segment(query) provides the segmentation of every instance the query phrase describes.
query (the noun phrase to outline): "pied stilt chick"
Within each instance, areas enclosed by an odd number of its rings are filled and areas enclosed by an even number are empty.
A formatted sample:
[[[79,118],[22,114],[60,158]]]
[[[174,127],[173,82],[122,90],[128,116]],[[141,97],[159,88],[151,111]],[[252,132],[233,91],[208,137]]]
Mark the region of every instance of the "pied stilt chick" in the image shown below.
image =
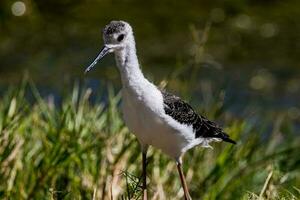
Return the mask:
[[[109,53],[114,53],[116,62],[121,75],[122,86],[122,105],[124,120],[130,131],[136,136],[142,147],[143,193],[143,199],[147,200],[146,171],[146,154],[149,146],[154,146],[172,158],[176,161],[181,182],[184,192],[184,196],[186,200],[191,199],[182,169],[182,155],[188,150],[196,146],[209,147],[209,143],[213,141],[223,141],[235,144],[223,130],[213,122],[196,113],[192,107],[178,97],[165,91],[159,89],[145,78],[140,68],[136,52],[135,41],[133,31],[131,27],[127,22],[121,21],[111,21],[103,30],[103,34],[104,46],[99,54],[90,66],[86,70],[86,72],[90,71],[96,64],[99,60]]]

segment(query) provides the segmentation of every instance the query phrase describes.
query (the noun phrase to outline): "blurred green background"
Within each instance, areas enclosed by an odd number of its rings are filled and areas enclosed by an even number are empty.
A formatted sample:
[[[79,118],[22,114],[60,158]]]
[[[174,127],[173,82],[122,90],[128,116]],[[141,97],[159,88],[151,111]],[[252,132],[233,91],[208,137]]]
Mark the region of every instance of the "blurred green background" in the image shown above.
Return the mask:
[[[185,1],[157,0],[151,1],[121,0],[0,0],[0,194],[0,199],[110,199],[111,191],[116,199],[138,199],[140,195],[139,179],[141,158],[138,143],[123,123],[119,110],[121,81],[112,55],[108,56],[98,63],[96,69],[84,76],[84,70],[94,59],[102,45],[101,29],[111,20],[127,20],[134,28],[139,59],[144,72],[150,80],[181,96],[192,104],[195,109],[204,115],[223,124],[226,132],[236,141],[238,145],[214,144],[214,151],[197,147],[186,154],[184,169],[193,199],[201,197],[206,200],[215,199],[299,199],[300,193],[300,139],[299,135],[300,125],[300,0],[263,0]],[[149,193],[152,199],[181,199],[183,195],[174,162],[156,150],[151,149],[149,153]]]
[[[29,72],[31,78],[41,87],[55,91],[76,79],[109,81],[120,84],[118,73],[114,65],[113,55],[98,64],[98,68],[87,76],[83,76],[83,70],[94,58],[102,46],[101,28],[112,19],[121,19],[129,22],[134,27],[140,61],[146,74],[156,82],[174,75],[174,71],[185,75],[177,78],[190,80],[193,71],[193,79],[210,81],[219,88],[227,89],[230,100],[239,104],[259,101],[262,105],[273,108],[288,108],[298,106],[300,99],[300,68],[299,64],[300,26],[298,22],[300,15],[300,2],[296,0],[285,0],[247,1],[237,0],[215,1],[147,1],[127,0],[123,1],[109,0],[53,0],[49,1],[39,0],[30,0],[22,1],[2,0],[0,4],[0,78],[2,86],[12,83],[19,82],[25,71]],[[199,89],[196,85],[192,92],[199,93]],[[172,83],[169,87],[178,88]]]

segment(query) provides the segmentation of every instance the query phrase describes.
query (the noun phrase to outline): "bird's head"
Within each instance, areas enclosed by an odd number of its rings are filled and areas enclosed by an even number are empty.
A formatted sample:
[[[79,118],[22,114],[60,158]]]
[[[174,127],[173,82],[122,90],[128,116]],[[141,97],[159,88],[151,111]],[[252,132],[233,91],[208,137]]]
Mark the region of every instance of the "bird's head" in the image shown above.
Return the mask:
[[[106,54],[115,52],[121,50],[126,47],[129,43],[133,41],[133,34],[131,26],[126,22],[122,21],[112,21],[104,27],[103,32],[104,47],[102,49],[99,54],[93,62],[85,71],[86,72],[90,71],[98,61],[106,55]]]
[[[103,38],[105,45],[111,48],[111,49],[116,50],[120,48],[123,48],[129,40],[129,39],[132,34],[132,29],[130,25],[126,22],[122,21],[111,21],[108,25],[107,24],[103,30]]]

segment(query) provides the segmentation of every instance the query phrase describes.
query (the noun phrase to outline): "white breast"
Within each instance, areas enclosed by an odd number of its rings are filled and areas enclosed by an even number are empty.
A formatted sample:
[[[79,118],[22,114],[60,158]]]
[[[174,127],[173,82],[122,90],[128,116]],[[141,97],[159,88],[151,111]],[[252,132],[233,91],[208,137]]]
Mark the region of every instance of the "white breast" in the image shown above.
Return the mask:
[[[148,82],[148,83],[139,89],[135,88],[134,90],[124,87],[122,91],[123,99],[123,114],[125,122],[130,131],[134,133],[142,145],[151,145],[162,150],[166,154],[176,159],[194,142],[195,138],[192,127],[181,124],[176,121],[171,117],[165,114],[163,106],[163,98],[161,93],[155,86]]]

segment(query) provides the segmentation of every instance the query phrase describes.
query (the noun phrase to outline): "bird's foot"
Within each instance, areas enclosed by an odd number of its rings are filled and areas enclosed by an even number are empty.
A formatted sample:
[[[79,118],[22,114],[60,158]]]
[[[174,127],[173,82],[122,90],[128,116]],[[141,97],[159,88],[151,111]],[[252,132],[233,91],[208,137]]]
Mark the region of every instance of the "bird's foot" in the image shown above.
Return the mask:
[[[145,189],[143,189],[143,200],[147,200],[147,190]]]

